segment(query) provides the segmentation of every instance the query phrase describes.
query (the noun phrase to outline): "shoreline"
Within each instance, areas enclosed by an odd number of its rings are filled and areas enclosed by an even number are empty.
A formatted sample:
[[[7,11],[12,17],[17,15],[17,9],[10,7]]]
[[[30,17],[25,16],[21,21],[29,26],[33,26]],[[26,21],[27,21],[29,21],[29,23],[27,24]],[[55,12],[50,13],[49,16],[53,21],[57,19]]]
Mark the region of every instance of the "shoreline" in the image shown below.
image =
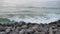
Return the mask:
[[[53,33],[58,34],[60,33],[60,20],[57,21],[53,22],[52,22],[48,24],[44,23],[46,24],[39,23],[41,24],[35,23],[29,23],[31,22],[27,23],[26,23],[22,21],[20,23],[16,22],[12,24],[7,23],[9,24],[1,24],[0,22],[0,34],[55,34]]]

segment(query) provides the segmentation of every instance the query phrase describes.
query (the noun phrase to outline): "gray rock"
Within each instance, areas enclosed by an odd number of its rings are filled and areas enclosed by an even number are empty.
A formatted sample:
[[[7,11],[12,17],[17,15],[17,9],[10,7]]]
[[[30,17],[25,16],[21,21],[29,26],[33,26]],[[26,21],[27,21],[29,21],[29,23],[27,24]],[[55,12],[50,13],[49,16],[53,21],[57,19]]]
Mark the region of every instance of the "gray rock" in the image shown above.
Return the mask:
[[[6,27],[0,26],[0,31],[5,31],[6,29]]]
[[[7,28],[5,32],[8,33],[12,30],[8,28],[8,30]]]
[[[0,32],[0,34],[7,34],[4,32]]]
[[[34,34],[39,34],[39,32],[37,31],[35,31]]]
[[[19,30],[19,34],[24,34],[25,32],[25,30],[23,28],[20,32]]]
[[[54,34],[60,34],[60,31],[58,31]]]
[[[27,25],[23,25],[21,28],[27,29],[28,26]]]

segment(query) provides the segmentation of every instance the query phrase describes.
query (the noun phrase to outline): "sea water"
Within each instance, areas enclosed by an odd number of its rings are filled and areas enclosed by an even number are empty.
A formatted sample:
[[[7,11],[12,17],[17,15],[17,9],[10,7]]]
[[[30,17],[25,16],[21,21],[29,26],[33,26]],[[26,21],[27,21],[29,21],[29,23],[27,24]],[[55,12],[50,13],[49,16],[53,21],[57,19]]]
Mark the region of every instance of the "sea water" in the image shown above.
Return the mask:
[[[23,21],[27,23],[29,22],[34,23],[48,23],[53,22],[59,20],[60,20],[60,1],[58,0],[12,0],[14,1],[10,0],[0,0],[0,18],[7,18],[11,21],[15,21],[18,22]],[[4,22],[4,21],[3,20],[3,22]]]

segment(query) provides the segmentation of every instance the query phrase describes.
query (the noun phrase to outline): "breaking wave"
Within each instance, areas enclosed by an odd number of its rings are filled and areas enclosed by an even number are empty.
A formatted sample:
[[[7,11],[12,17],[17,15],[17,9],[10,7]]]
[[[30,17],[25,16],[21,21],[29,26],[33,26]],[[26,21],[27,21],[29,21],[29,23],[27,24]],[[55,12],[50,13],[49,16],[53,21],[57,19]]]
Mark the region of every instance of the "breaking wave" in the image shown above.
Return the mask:
[[[37,16],[31,17],[26,15],[24,18],[18,17],[20,16],[16,16],[9,18],[7,19],[10,19],[11,21],[15,21],[18,22],[23,21],[27,23],[29,22],[34,23],[48,23],[56,21],[60,19],[60,14],[47,14],[43,16]]]

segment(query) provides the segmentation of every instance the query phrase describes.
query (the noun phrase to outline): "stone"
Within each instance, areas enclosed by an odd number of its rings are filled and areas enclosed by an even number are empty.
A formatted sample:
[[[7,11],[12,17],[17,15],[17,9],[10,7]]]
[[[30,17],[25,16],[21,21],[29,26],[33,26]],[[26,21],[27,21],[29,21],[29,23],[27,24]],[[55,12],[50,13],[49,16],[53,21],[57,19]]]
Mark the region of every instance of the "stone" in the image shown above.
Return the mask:
[[[6,27],[0,26],[0,31],[5,31],[6,29]]]
[[[23,25],[21,28],[27,29],[28,26],[27,25]]]
[[[4,32],[0,32],[0,34],[7,34]]]
[[[52,28],[50,26],[49,30],[49,34],[54,34]]]
[[[20,32],[19,30],[19,34],[24,34],[25,32],[25,30],[23,28]]]
[[[39,29],[38,25],[36,25],[31,28],[34,30],[35,30]]]
[[[7,28],[5,32],[8,33],[12,30],[9,28],[8,29]]]
[[[37,31],[35,31],[34,34],[39,34],[39,32]]]
[[[33,34],[34,30],[32,29],[26,29],[25,34],[29,34],[27,33],[32,34]]]

